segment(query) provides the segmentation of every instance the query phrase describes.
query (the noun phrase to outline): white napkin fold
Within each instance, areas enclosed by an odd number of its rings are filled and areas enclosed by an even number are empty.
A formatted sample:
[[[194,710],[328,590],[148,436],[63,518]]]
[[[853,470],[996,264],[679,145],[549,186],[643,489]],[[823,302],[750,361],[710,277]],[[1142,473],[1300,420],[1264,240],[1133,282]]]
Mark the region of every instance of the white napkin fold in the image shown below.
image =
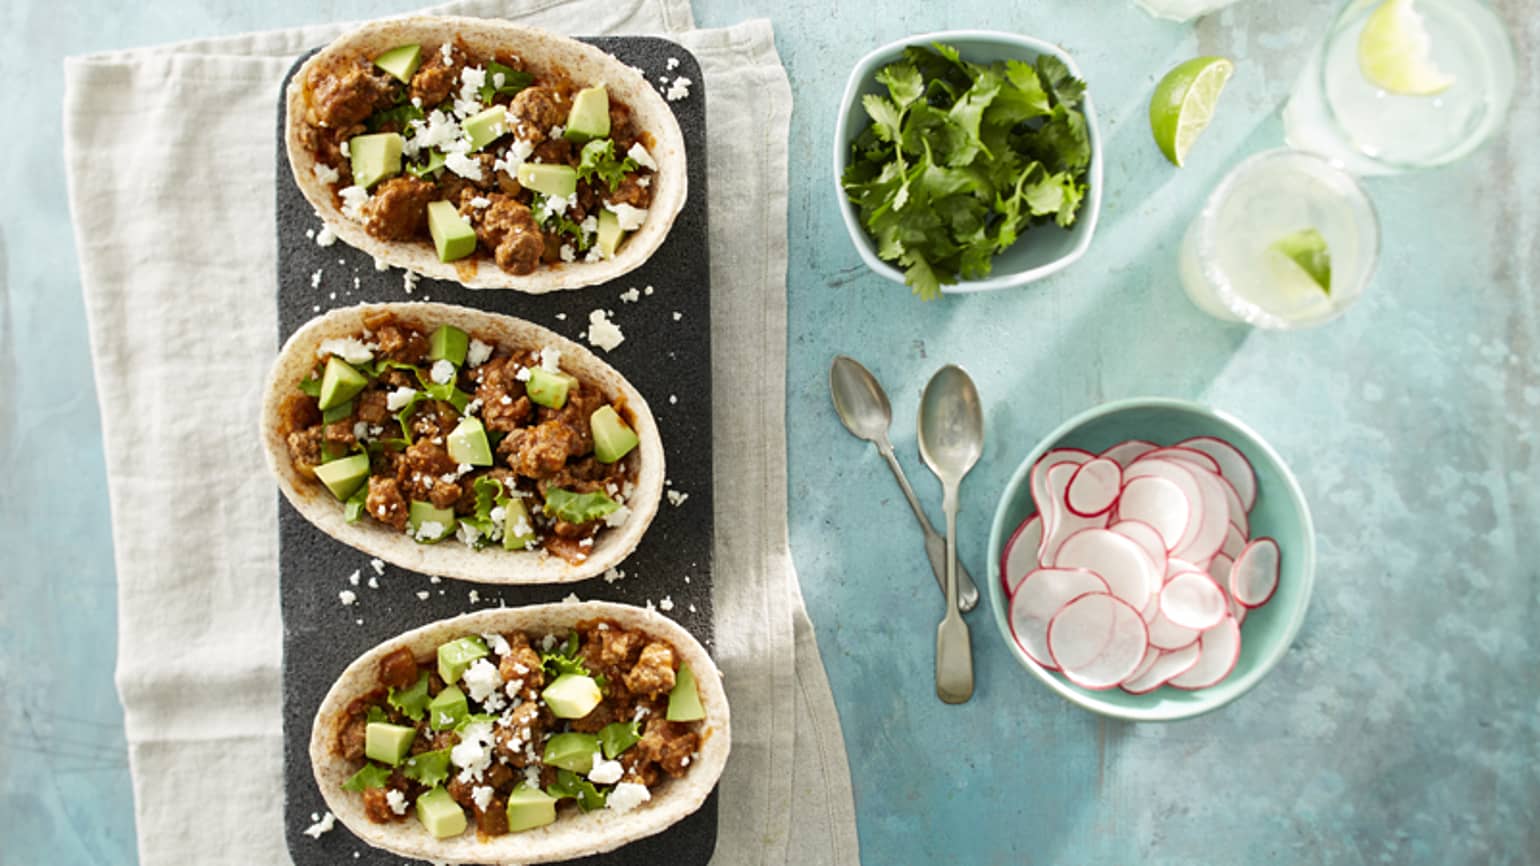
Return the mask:
[[[118,685],[125,712],[142,865],[287,863],[283,832],[277,529],[273,489],[255,438],[258,392],[275,347],[274,114],[279,84],[297,53],[335,37],[346,25],[326,25],[75,58],[66,62],[65,148],[69,190],[103,424],[119,591]],[[734,711],[734,751],[722,783],[716,864],[852,864],[858,862],[851,787],[838,720],[787,548],[784,410],[788,85],[765,20],[718,30],[695,30],[687,0],[482,0],[449,4],[433,11],[503,17],[582,34],[663,32],[693,51],[703,67],[709,118],[716,522],[716,649]]]

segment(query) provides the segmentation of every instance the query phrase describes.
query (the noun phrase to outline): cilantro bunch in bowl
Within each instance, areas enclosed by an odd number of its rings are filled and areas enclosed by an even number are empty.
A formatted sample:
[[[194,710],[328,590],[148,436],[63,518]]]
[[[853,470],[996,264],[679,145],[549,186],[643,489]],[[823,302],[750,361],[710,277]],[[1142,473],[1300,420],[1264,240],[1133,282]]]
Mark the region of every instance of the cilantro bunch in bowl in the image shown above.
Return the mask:
[[[873,268],[907,284],[923,299],[938,297],[943,286],[961,284],[960,288],[992,288],[1023,283],[1060,269],[1079,257],[1088,244],[1099,199],[1100,168],[1084,85],[1058,48],[1007,34],[956,33],[917,38],[873,52],[853,73],[837,144],[836,162],[852,238]]]

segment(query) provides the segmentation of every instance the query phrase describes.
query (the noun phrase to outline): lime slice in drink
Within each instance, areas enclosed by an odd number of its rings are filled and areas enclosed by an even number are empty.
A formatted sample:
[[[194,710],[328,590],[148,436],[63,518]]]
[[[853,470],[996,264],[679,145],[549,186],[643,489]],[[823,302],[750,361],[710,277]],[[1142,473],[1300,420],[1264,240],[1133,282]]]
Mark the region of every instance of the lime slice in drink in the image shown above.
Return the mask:
[[[1209,124],[1219,97],[1234,68],[1231,61],[1222,57],[1200,57],[1182,63],[1168,72],[1157,85],[1151,99],[1149,112],[1152,134],[1161,151],[1177,166],[1182,166],[1191,147]]]
[[[1431,59],[1431,40],[1422,17],[1413,6],[1413,0],[1386,0],[1369,16],[1360,36],[1358,46],[1358,62],[1363,75],[1375,85],[1396,94],[1419,96],[1433,95],[1444,91],[1454,83],[1454,77],[1439,70]]]
[[[1322,293],[1329,295],[1331,288],[1331,255],[1326,241],[1319,231],[1313,228],[1307,228],[1289,234],[1277,240],[1269,247],[1270,251],[1278,254],[1292,263],[1307,276]]]

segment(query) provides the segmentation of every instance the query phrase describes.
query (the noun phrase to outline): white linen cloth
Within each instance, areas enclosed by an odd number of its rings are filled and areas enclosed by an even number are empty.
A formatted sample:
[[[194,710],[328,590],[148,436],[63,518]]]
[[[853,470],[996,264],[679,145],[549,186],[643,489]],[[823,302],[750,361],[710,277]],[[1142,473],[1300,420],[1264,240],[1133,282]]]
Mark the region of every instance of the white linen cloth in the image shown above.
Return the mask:
[[[104,434],[119,593],[118,687],[124,706],[142,865],[288,863],[283,830],[276,496],[255,435],[260,386],[275,350],[274,113],[280,82],[296,55],[344,31],[340,23],[68,59],[66,63],[65,148],[70,197]],[[839,724],[787,547],[784,411],[787,139],[792,96],[766,20],[718,30],[695,30],[687,0],[508,0],[453,3],[433,11],[507,17],[569,33],[663,33],[691,49],[703,66],[709,121],[716,522],[716,648],[734,714],[734,750],[721,784],[717,864],[854,864],[858,856],[849,774]],[[198,408],[219,406],[220,421],[205,421]]]

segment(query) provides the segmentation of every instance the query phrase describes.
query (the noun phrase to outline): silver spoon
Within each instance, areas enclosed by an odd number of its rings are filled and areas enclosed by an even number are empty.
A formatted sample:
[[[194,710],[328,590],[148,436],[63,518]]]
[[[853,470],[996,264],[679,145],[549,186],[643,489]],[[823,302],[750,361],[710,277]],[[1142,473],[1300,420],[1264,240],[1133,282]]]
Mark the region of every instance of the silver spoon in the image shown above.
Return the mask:
[[[846,428],[857,437],[872,442],[886,461],[911,507],[923,531],[926,552],[939,588],[945,593],[946,541],[933,528],[909,483],[888,439],[888,431],[891,424],[891,409],[888,398],[878,381],[863,365],[848,356],[840,355],[835,358],[830,368],[830,389],[836,412]],[[971,611],[978,602],[979,592],[972,578],[959,564],[960,600],[962,611]]]
[[[946,703],[963,703],[971,697],[973,690],[973,672],[969,629],[956,607],[957,583],[956,524],[960,483],[982,454],[984,433],[980,400],[974,383],[961,367],[948,365],[939,370],[927,384],[922,397],[918,421],[918,442],[922,457],[943,484],[947,547],[946,613],[937,630],[936,687],[938,696]]]

